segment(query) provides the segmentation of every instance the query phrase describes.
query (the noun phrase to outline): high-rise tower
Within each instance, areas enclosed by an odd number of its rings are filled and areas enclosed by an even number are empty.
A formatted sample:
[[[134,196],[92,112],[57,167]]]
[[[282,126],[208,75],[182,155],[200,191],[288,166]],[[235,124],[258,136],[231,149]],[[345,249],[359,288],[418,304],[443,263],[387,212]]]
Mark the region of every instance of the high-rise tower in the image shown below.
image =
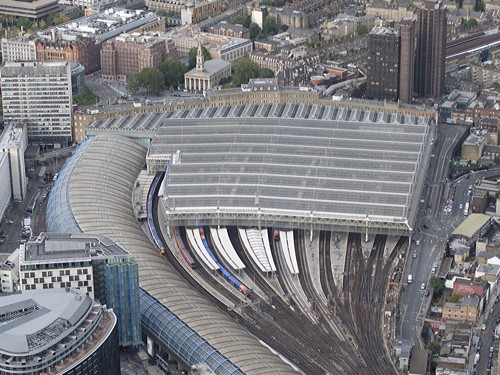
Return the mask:
[[[437,1],[425,1],[423,6],[417,10],[417,38],[415,68],[415,91],[418,96],[423,98],[428,97],[438,98],[444,93],[445,70],[446,38],[447,23],[446,16],[446,9],[441,0]]]

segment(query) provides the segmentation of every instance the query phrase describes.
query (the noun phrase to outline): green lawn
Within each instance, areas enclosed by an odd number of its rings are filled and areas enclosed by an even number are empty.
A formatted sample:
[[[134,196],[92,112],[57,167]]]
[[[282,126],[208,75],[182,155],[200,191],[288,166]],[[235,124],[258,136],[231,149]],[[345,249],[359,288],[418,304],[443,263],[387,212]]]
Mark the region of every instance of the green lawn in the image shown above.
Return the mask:
[[[99,102],[99,96],[94,93],[89,89],[86,87],[84,93],[74,97],[73,99],[73,103],[82,106],[95,104]]]

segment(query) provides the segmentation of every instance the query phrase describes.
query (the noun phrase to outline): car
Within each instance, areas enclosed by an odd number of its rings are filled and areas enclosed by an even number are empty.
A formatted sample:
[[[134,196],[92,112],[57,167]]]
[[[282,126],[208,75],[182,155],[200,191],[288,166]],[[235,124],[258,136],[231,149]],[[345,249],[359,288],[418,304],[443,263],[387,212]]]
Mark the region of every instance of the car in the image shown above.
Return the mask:
[[[4,244],[5,242],[6,241],[2,239],[1,241],[0,239],[0,244]]]
[[[490,311],[490,315],[494,313],[494,308],[491,308]]]
[[[496,297],[495,302],[496,303],[498,303],[500,300],[500,295]]]
[[[490,352],[488,356],[490,359],[493,358],[493,352]]]
[[[0,233],[0,238],[6,238],[6,234],[2,233],[1,235]]]
[[[428,225],[427,224],[423,224],[423,228],[425,229],[429,229]]]
[[[421,285],[420,289],[423,290],[427,289],[426,288],[426,284],[424,281]]]
[[[481,328],[481,330],[485,330],[486,328],[486,324],[483,324]]]
[[[463,209],[463,204],[460,204],[459,207],[459,209]]]
[[[417,253],[415,251],[412,255],[412,258],[416,259],[415,258],[417,257]]]
[[[499,324],[500,322],[500,315],[498,318],[497,316],[496,324]]]
[[[425,292],[425,296],[428,297],[430,295],[430,291],[427,289]]]
[[[15,223],[11,220],[10,220],[5,223],[9,224],[11,224]]]
[[[489,370],[492,366],[492,362],[493,364],[492,358],[489,358],[488,361],[487,367]]]

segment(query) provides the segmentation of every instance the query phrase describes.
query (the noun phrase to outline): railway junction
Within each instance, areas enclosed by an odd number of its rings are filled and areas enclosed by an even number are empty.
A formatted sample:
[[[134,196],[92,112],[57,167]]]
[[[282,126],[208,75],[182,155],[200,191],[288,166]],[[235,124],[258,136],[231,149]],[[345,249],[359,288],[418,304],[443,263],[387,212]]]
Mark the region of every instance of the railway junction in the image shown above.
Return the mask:
[[[381,326],[387,278],[397,257],[408,249],[435,130],[434,119],[328,105],[255,104],[175,111],[163,117],[148,148],[127,137],[127,130],[121,135],[100,135],[83,141],[60,173],[48,202],[47,217],[49,231],[102,234],[116,241],[136,258],[140,265],[141,307],[143,335],[153,341],[155,353],[171,356],[186,366],[206,363],[215,374],[390,374],[396,372],[384,345]]]

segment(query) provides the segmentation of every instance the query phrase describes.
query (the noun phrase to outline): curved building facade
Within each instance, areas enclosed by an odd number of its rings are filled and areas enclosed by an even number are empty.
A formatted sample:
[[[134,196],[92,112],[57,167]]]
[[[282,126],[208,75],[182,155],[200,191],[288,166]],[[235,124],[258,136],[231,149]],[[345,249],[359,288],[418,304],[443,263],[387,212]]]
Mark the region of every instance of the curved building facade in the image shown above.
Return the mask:
[[[72,374],[120,374],[118,335],[116,317],[113,312],[106,309],[78,289],[60,289],[29,291],[0,298],[0,373],[17,374],[59,373]]]
[[[139,264],[139,283],[142,290],[140,303],[143,329],[190,366],[205,363],[216,374],[297,374],[294,370],[190,286],[157,251],[147,238],[133,214],[132,193],[135,181],[145,164],[147,148],[134,141],[120,136],[99,136],[84,140],[61,171],[49,199],[47,210],[47,224],[50,231],[105,235],[129,252]]]

